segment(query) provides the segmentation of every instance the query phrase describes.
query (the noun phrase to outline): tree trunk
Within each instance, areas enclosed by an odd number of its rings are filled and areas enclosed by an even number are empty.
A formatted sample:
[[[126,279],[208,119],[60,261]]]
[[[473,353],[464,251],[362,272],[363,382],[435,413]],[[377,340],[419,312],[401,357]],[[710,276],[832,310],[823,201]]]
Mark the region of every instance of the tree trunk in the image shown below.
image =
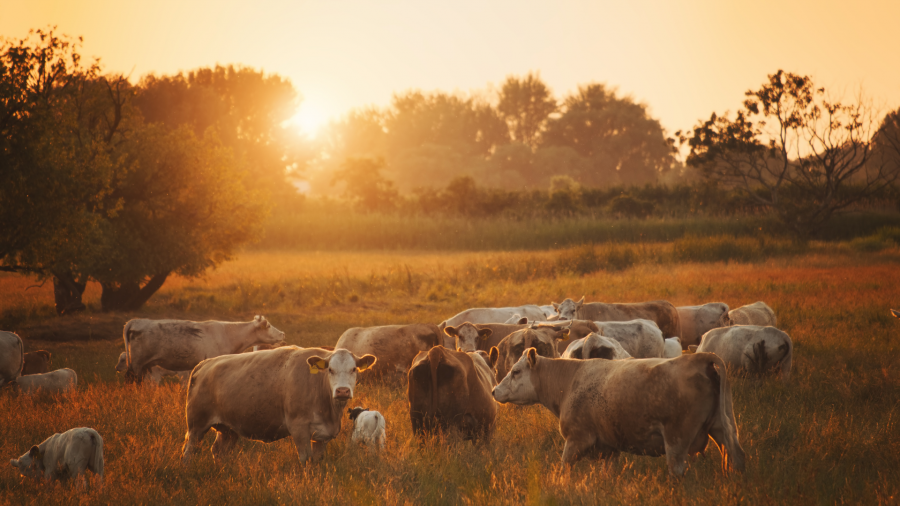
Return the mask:
[[[66,315],[83,311],[87,308],[82,301],[83,293],[86,287],[86,282],[77,282],[70,272],[54,272],[54,276],[53,280],[55,304],[56,311],[59,316]]]
[[[142,288],[137,282],[115,283],[101,283],[102,288],[101,299],[101,309],[106,312],[111,311],[133,311],[142,307],[152,295],[158,291],[164,283],[170,273],[169,272],[159,274],[155,274]]]

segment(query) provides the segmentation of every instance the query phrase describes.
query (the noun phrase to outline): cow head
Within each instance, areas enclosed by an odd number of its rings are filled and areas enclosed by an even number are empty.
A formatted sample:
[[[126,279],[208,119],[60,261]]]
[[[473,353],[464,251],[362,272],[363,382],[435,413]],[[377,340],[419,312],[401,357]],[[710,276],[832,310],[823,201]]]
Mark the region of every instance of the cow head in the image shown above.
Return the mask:
[[[580,339],[594,333],[599,332],[599,326],[594,322],[586,320],[571,320],[571,323],[567,324],[568,332],[567,339]]]
[[[607,337],[594,333],[587,337],[584,341],[581,351],[580,358],[585,359],[601,359],[614,360],[630,358],[631,356],[621,345],[619,342]]]
[[[10,464],[17,468],[21,475],[32,478],[39,478],[44,474],[43,456],[39,447],[35,445],[28,452],[24,454],[18,459],[11,459]]]
[[[577,311],[580,310],[584,303],[584,295],[577,303],[570,298],[568,298],[558,304],[554,302],[552,304],[558,315],[558,320],[572,320],[576,318]]]
[[[333,400],[345,402],[353,397],[353,392],[357,379],[357,374],[371,367],[376,361],[376,357],[372,355],[366,355],[362,357],[358,357],[345,349],[338,349],[326,357],[312,356],[307,359],[311,374],[322,373],[326,375],[325,380],[330,389]]]
[[[118,372],[124,372],[128,369],[127,360],[127,356],[126,352],[122,352],[119,357],[115,370]]]
[[[284,340],[285,336],[284,332],[280,331],[270,324],[264,316],[256,315],[253,321],[254,326],[253,333],[255,340],[255,342],[267,344],[274,344]]]
[[[473,324],[467,322],[455,327],[449,326],[444,328],[444,333],[449,336],[455,338],[456,346],[456,351],[471,352],[475,352],[478,347],[478,340],[487,340],[492,334],[492,330],[485,328],[480,330]]]
[[[38,350],[34,352],[36,355],[40,356],[45,360],[47,365],[51,365],[51,354],[49,351],[43,350]]]
[[[535,348],[529,348],[512,367],[510,371],[492,391],[493,398],[501,403],[512,403],[518,405],[530,405],[539,401],[537,392],[532,382],[532,372],[539,364],[540,358]]]
[[[528,348],[536,348],[538,355],[554,358],[559,357],[556,341],[564,339],[568,336],[569,329],[561,325],[554,326],[545,324],[533,324],[531,327],[517,331],[504,338],[499,347],[500,355],[497,370],[499,375],[505,375]]]
[[[527,317],[523,317],[517,313],[511,316],[508,320],[502,323],[509,324],[514,324],[523,325],[528,323]]]
[[[368,411],[368,408],[357,407],[356,408],[348,409],[349,419],[354,422],[356,421],[356,420],[362,412]]]

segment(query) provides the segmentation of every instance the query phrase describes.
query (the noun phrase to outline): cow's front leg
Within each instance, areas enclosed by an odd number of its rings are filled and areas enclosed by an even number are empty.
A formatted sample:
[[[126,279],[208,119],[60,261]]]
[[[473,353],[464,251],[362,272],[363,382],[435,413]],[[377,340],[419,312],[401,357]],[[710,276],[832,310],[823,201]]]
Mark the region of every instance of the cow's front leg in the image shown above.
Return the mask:
[[[314,462],[318,461],[325,455],[327,446],[327,442],[323,441],[311,441],[312,449],[312,458]]]
[[[586,434],[578,434],[576,435],[570,435],[566,440],[561,461],[565,464],[571,465],[581,458],[584,457],[586,452],[591,449],[595,442],[596,439]]]
[[[294,441],[298,454],[299,459],[301,463],[306,463],[312,455],[311,442],[311,435],[309,429],[305,427],[299,427],[290,431],[292,437]]]

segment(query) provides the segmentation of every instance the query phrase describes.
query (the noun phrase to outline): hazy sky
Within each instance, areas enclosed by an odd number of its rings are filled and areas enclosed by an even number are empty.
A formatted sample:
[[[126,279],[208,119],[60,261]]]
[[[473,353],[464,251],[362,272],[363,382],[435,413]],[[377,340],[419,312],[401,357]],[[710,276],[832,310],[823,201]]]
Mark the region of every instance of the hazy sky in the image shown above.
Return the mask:
[[[83,54],[101,57],[105,70],[130,73],[134,80],[149,72],[164,74],[222,63],[238,63],[287,76],[304,97],[300,120],[308,129],[358,106],[389,104],[392,93],[412,88],[469,91],[499,84],[507,75],[538,71],[558,97],[588,82],[604,82],[645,103],[669,132],[688,127],[709,114],[739,108],[745,90],[757,87],[778,68],[814,76],[816,83],[851,96],[861,88],[884,109],[900,107],[900,54],[896,26],[900,18],[900,1],[765,0],[601,1],[417,1],[185,0],[0,0],[0,35],[21,39],[29,29],[57,25],[59,32],[85,37]]]

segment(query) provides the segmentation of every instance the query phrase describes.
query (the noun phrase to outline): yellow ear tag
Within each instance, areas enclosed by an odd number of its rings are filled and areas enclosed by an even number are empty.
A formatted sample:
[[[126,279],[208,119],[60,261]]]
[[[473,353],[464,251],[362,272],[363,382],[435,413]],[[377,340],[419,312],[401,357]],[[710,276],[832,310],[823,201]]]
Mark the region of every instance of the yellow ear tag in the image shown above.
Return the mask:
[[[311,374],[316,374],[318,373],[320,369],[324,369],[327,367],[327,363],[323,360],[318,360],[315,364],[310,366],[310,370]]]
[[[319,370],[318,368],[314,366],[310,366],[310,373],[312,374],[316,374],[320,371]]]

